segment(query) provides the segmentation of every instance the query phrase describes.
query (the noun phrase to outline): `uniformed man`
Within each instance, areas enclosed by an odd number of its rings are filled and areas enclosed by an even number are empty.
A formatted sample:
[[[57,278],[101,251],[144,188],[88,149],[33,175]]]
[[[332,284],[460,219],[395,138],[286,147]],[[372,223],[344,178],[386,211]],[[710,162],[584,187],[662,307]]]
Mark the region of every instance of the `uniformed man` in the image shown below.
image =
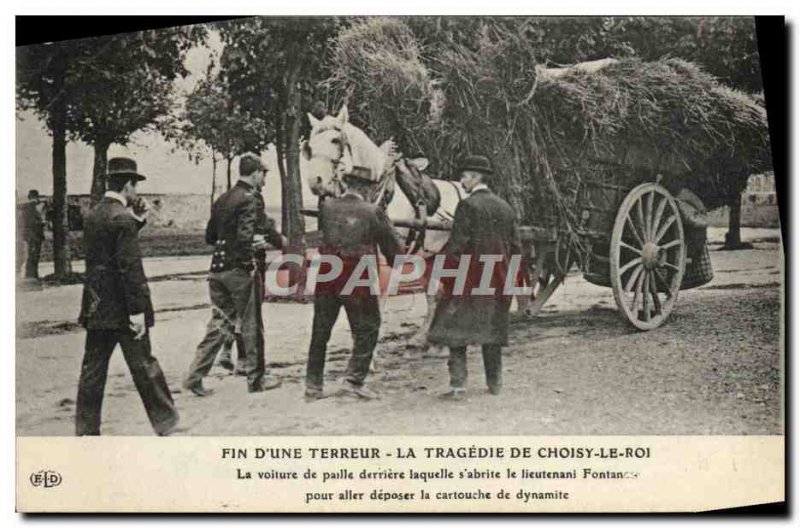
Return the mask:
[[[86,262],[86,271],[81,310],[79,321],[87,330],[86,342],[79,383],[76,414],[76,435],[100,435],[101,410],[110,357],[117,344],[121,345],[123,354],[154,430],[160,435],[167,435],[175,430],[179,418],[163,373],[156,358],[152,356],[148,329],[154,325],[153,308],[138,246],[138,232],[145,219],[136,215],[131,206],[136,199],[136,184],[146,178],[137,172],[137,167],[134,159],[119,157],[108,160],[108,191],[86,218],[83,240]]]
[[[319,254],[334,255],[342,260],[342,272],[335,280],[318,284],[315,292],[312,336],[308,355],[305,396],[308,401],[326,397],[323,388],[323,382],[327,344],[341,307],[344,306],[353,336],[354,345],[340,393],[368,399],[377,398],[376,394],[365,387],[365,380],[371,364],[373,352],[377,343],[381,321],[378,298],[369,287],[360,286],[348,291],[347,284],[362,258],[366,256],[377,257],[378,247],[390,264],[401,249],[394,230],[383,209],[365,200],[374,185],[370,169],[362,167],[354,167],[351,173],[342,177],[345,190],[341,197],[327,199],[321,203],[318,220],[323,235]],[[328,272],[321,265],[320,273]]]
[[[38,270],[42,244],[44,240],[45,220],[45,215],[44,210],[47,204],[40,197],[39,192],[35,189],[28,192],[28,201],[21,206],[21,226],[22,238],[27,248],[27,256],[25,260],[25,278],[30,279],[39,279]]]
[[[265,266],[265,244],[269,243],[278,248],[283,247],[283,238],[275,229],[274,224],[265,213],[264,204],[260,191],[264,184],[267,169],[258,155],[248,153],[241,156],[239,163],[239,179],[234,187],[219,197],[214,203],[206,231],[206,242],[215,246],[208,278],[213,315],[204,338],[199,345],[183,386],[198,396],[206,396],[214,392],[203,387],[201,379],[207,375],[220,348],[234,334],[245,350],[245,369],[248,391],[252,393],[276,388],[281,385],[281,380],[266,375],[264,351],[264,331],[261,309],[263,294],[262,270]]]
[[[448,361],[451,391],[442,395],[443,399],[458,400],[465,398],[467,375],[467,360],[466,353],[468,345],[481,345],[487,385],[490,393],[496,395],[500,393],[502,385],[502,366],[501,347],[508,344],[508,315],[511,299],[504,291],[511,256],[520,254],[521,248],[516,227],[516,216],[510,205],[491,191],[488,186],[494,173],[489,160],[482,156],[466,156],[459,168],[461,184],[470,195],[457,206],[449,239],[442,251],[448,258],[448,268],[456,268],[461,257],[469,254],[470,262],[463,293],[453,292],[454,281],[444,283],[443,294],[437,305],[427,338],[431,344],[450,347],[450,355]],[[484,264],[479,257],[488,255],[502,256],[502,260],[495,263],[489,283],[495,294],[489,295],[472,294],[471,290],[479,286]]]

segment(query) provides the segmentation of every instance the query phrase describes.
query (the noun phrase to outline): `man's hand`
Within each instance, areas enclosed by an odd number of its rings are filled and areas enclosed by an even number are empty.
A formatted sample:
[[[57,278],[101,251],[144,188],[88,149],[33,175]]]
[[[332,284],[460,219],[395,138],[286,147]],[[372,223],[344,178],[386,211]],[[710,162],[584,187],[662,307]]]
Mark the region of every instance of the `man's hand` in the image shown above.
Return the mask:
[[[134,217],[141,221],[145,220],[148,216],[151,210],[151,206],[147,200],[139,196],[132,205],[131,209],[133,213]]]
[[[129,327],[134,333],[134,339],[137,340],[141,339],[146,333],[146,329],[145,316],[143,312],[139,314],[131,315],[129,317],[130,320]]]
[[[262,249],[266,249],[267,243],[264,236],[265,235],[257,234],[255,236],[254,234],[253,245],[253,249],[258,250]]]

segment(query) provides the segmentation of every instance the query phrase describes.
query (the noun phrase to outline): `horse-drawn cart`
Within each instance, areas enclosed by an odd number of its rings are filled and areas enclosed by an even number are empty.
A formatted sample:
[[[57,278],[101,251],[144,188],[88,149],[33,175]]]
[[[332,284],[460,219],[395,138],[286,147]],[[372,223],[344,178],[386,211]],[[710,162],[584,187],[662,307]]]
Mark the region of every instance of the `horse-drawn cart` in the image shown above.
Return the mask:
[[[577,193],[574,207],[581,220],[574,231],[543,225],[519,226],[520,238],[528,261],[530,284],[535,287],[534,297],[525,310],[528,315],[538,314],[572,268],[577,265],[586,280],[594,284],[611,288],[619,310],[636,328],[643,330],[654,329],[666,321],[675,305],[679,291],[709,281],[711,276],[697,278],[697,273],[691,273],[692,283],[684,280],[687,267],[700,266],[699,258],[687,258],[688,251],[683,219],[677,199],[661,184],[650,180],[631,187],[612,183],[585,183]],[[431,220],[423,225],[417,220],[395,220],[395,226],[439,230],[447,229],[446,225]],[[586,251],[578,253],[575,242]]]
[[[591,283],[612,288],[619,311],[636,327],[643,330],[655,329],[667,319],[676,302],[687,264],[687,251],[682,220],[676,200],[666,188],[655,182],[645,182],[630,188],[618,185],[597,183],[584,184],[575,207],[581,221],[573,233],[540,226],[523,226],[520,231],[524,246],[532,248],[533,261],[531,283],[540,285],[536,296],[526,310],[531,314],[537,314],[562,282],[573,265],[580,267],[585,279]],[[577,238],[576,242],[587,250],[584,255],[576,254],[573,245],[566,242],[567,237]]]

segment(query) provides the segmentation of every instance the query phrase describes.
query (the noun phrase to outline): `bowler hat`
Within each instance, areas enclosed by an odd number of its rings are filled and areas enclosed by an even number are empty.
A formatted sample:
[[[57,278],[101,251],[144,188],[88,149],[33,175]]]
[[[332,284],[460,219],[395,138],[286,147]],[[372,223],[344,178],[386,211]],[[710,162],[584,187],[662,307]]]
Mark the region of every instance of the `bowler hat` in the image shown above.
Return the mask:
[[[353,166],[350,172],[345,174],[346,177],[348,177],[367,182],[373,182],[372,174],[370,168],[361,166]]]
[[[115,157],[108,160],[106,177],[109,178],[127,177],[134,181],[141,181],[146,179],[144,175],[139,174],[137,170],[137,164],[132,158],[124,157]]]
[[[478,155],[467,155],[461,162],[458,168],[458,173],[467,170],[471,170],[490,175],[494,173],[490,162],[487,157]]]

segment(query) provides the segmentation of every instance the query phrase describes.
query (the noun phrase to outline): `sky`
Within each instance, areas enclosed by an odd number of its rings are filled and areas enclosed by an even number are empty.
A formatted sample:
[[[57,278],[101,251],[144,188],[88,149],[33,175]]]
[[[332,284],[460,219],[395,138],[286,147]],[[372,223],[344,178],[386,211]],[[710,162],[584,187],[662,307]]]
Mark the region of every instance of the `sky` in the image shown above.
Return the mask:
[[[138,186],[141,193],[181,194],[206,194],[211,192],[212,164],[209,158],[196,163],[188,158],[188,154],[177,149],[155,132],[140,132],[133,135],[131,141],[127,146],[111,145],[107,157],[130,156],[136,160],[139,171],[148,178]],[[52,140],[42,122],[31,112],[18,112],[16,124],[16,185],[18,198],[27,194],[28,190],[35,189],[46,195],[52,195]],[[93,149],[82,142],[69,142],[67,146],[67,186],[69,194],[85,194],[90,192],[93,167]],[[178,91],[183,94],[190,92],[199,79],[204,74],[213,54],[220,54],[223,45],[217,33],[211,32],[209,42],[206,46],[196,48],[188,52],[185,63],[190,74],[187,78],[176,81]],[[280,206],[280,183],[275,152],[272,148],[262,155],[270,170],[264,190],[266,206]],[[216,169],[218,186],[224,185],[226,164],[221,162]],[[304,182],[304,204],[314,204],[316,200]],[[232,167],[232,178],[235,182],[237,166],[235,161]]]

